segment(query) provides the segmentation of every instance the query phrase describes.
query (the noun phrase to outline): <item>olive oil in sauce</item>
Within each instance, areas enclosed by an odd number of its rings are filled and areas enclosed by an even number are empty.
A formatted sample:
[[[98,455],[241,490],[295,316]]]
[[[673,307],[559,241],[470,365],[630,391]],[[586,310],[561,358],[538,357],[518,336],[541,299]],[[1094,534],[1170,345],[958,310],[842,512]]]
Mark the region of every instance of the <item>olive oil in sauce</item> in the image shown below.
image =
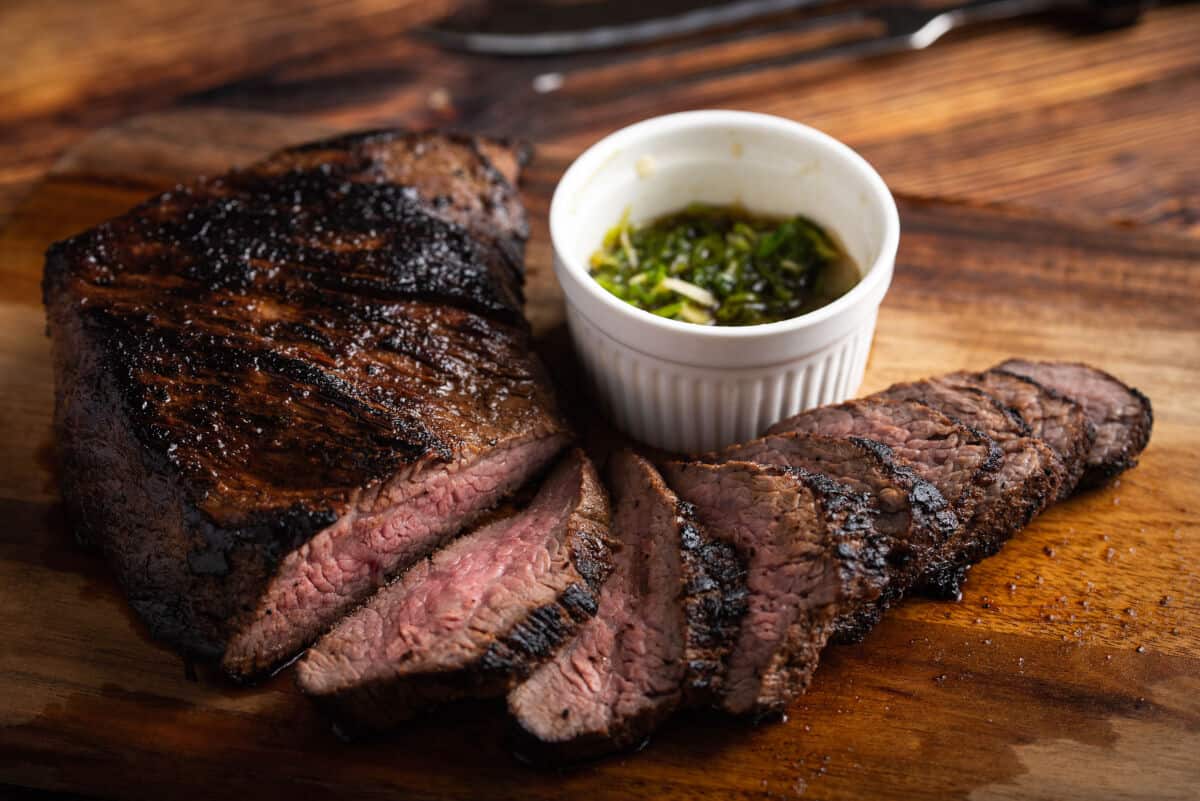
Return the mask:
[[[753,214],[740,207],[693,204],[685,209],[637,227],[629,222],[627,213],[606,235],[601,248],[591,257],[590,274],[607,291],[633,306],[667,318],[705,325],[745,326],[786,320],[820,308],[842,296],[861,280],[858,268],[828,231],[805,217],[776,218]]]

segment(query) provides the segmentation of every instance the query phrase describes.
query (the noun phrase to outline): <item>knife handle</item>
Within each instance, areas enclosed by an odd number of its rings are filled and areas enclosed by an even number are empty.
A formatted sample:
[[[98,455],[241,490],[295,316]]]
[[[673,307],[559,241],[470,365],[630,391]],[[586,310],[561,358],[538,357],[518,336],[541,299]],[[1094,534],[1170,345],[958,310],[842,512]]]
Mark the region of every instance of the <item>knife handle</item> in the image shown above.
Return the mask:
[[[1087,8],[1086,21],[1089,26],[1101,30],[1115,29],[1129,26],[1138,22],[1149,4],[1146,0],[1087,0],[1086,4]]]

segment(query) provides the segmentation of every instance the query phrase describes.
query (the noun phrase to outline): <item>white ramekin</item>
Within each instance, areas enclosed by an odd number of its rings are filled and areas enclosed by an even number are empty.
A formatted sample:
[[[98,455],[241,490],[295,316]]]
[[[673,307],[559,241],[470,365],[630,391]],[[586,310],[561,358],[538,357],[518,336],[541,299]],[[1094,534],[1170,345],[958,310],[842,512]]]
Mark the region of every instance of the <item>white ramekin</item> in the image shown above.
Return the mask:
[[[566,296],[568,325],[577,351],[606,409],[620,428],[645,443],[672,451],[698,452],[751,438],[775,421],[810,407],[848,399],[861,384],[880,304],[890,283],[900,234],[895,201],[875,170],[849,147],[809,127],[774,116],[736,111],[710,110],[666,115],[623,128],[592,146],[574,162],[557,185],[550,209],[550,226],[556,274]],[[805,214],[834,232],[863,271],[863,279],[851,291],[826,307],[790,320],[748,327],[702,326],[661,318],[625,303],[604,290],[588,274],[588,258],[627,208],[636,223],[679,209],[691,202],[741,204],[752,211],[772,215]]]

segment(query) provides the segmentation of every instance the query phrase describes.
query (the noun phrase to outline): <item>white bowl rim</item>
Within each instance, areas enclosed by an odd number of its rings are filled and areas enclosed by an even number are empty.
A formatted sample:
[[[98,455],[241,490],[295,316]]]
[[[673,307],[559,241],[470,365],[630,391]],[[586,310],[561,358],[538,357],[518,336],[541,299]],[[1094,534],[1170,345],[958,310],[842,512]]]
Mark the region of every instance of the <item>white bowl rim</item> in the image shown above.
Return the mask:
[[[737,340],[801,331],[818,325],[845,312],[873,293],[880,284],[890,282],[899,241],[900,227],[898,211],[893,196],[878,172],[858,153],[840,141],[808,125],[770,114],[735,110],[710,109],[679,112],[646,119],[613,132],[592,145],[571,164],[558,183],[552,198],[549,215],[551,242],[555,254],[582,287],[611,311],[631,317],[639,323],[703,339]],[[602,288],[578,260],[567,255],[570,251],[558,243],[558,232],[564,227],[557,222],[566,212],[567,198],[574,186],[591,177],[616,150],[641,136],[697,125],[764,128],[816,144],[848,163],[881,205],[884,216],[883,240],[876,258],[860,281],[846,294],[819,309],[782,321],[744,326],[702,325],[664,318],[625,302]]]

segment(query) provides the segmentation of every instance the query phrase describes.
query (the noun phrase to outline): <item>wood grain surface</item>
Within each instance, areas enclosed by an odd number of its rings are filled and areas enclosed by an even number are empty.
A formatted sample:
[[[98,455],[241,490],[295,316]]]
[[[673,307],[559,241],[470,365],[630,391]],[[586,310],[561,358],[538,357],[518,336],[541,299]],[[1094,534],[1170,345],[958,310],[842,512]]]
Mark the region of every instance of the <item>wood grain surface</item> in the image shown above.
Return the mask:
[[[814,38],[777,25],[721,41],[676,43],[583,57],[497,59],[446,52],[400,30],[406,22],[436,14],[444,3],[370,0],[170,0],[6,0],[0,8],[0,220],[68,148],[99,128],[140,111],[199,106],[282,112],[342,128],[382,124],[447,124],[526,136],[566,160],[604,132],[645,116],[675,109],[723,106],[770,112],[805,121],[853,145],[876,165],[890,185],[910,195],[1012,203],[1062,214],[1159,225],[1200,233],[1200,61],[1200,4],[1158,7],[1134,28],[1091,35],[1055,18],[1035,18],[956,31],[927,51],[856,62],[796,63],[798,52]],[[560,90],[539,95],[533,79],[548,74],[562,75]]]
[[[358,49],[393,40],[418,24],[439,17],[458,4],[450,0],[22,0],[4,0],[0,9],[0,141],[0,208],[49,167],[66,146],[95,129],[133,112],[162,106],[188,94],[210,90],[286,63],[296,63],[353,42]]]
[[[99,561],[75,547],[61,517],[50,455],[52,383],[39,291],[42,252],[49,242],[97,222],[178,179],[248,162],[271,148],[325,133],[328,128],[277,116],[209,110],[141,117],[95,135],[74,149],[15,213],[0,238],[0,513],[0,768],[0,783],[128,799],[262,797],[528,799],[587,798],[1194,799],[1200,775],[1200,539],[1193,488],[1200,482],[1200,315],[1200,241],[1175,232],[1083,223],[1010,207],[901,197],[904,233],[895,283],[883,306],[864,391],[940,371],[985,366],[1011,354],[1090,361],[1143,388],[1156,404],[1156,432],[1141,464],[1114,485],[1053,507],[1003,550],[973,570],[961,603],[913,601],[897,610],[859,646],[828,648],[813,687],[781,724],[754,727],[717,717],[690,714],[670,722],[642,752],[560,772],[535,771],[514,760],[502,711],[488,706],[449,710],[375,744],[342,744],[284,674],[261,688],[236,690],[202,668],[193,678],[178,656],[149,640]],[[563,363],[561,302],[550,272],[543,219],[550,191],[572,152],[561,145],[546,148],[529,171],[524,193],[536,224],[530,255],[530,314],[554,364]],[[587,395],[567,393],[583,418]]]
[[[1200,511],[1192,493],[1200,472],[1200,32],[1200,4],[1157,8],[1134,28],[1093,35],[1051,18],[1036,18],[955,33],[928,51],[856,62],[798,63],[796,52],[815,38],[778,25],[729,37],[576,58],[494,59],[443,52],[403,30],[452,4],[374,0],[6,0],[0,8],[0,235],[0,651],[0,797],[31,798],[27,787],[104,798],[448,798],[1196,799],[1200,790]],[[757,729],[704,715],[673,720],[642,753],[558,773],[534,772],[511,759],[505,720],[497,709],[453,710],[377,744],[339,743],[285,676],[254,690],[235,690],[201,669],[193,681],[177,656],[148,640],[99,562],[74,547],[62,521],[50,455],[51,372],[39,288],[42,252],[49,243],[110,216],[179,179],[252,160],[272,148],[335,130],[378,125],[441,125],[525,136],[539,147],[524,188],[535,230],[530,249],[530,315],[578,420],[590,419],[587,395],[574,380],[544,223],[551,191],[562,170],[585,146],[614,128],[652,114],[711,105],[771,112],[815,125],[861,150],[900,196],[904,232],[896,280],[885,302],[863,392],[942,370],[982,367],[1008,355],[1081,359],[1105,367],[1146,391],[1156,404],[1156,432],[1141,464],[1113,486],[1058,505],[971,575],[962,603],[906,603],[861,645],[828,649],[813,688],[782,724]],[[561,89],[539,94],[534,83],[545,74],[561,77]],[[607,445],[600,426],[589,442]]]

